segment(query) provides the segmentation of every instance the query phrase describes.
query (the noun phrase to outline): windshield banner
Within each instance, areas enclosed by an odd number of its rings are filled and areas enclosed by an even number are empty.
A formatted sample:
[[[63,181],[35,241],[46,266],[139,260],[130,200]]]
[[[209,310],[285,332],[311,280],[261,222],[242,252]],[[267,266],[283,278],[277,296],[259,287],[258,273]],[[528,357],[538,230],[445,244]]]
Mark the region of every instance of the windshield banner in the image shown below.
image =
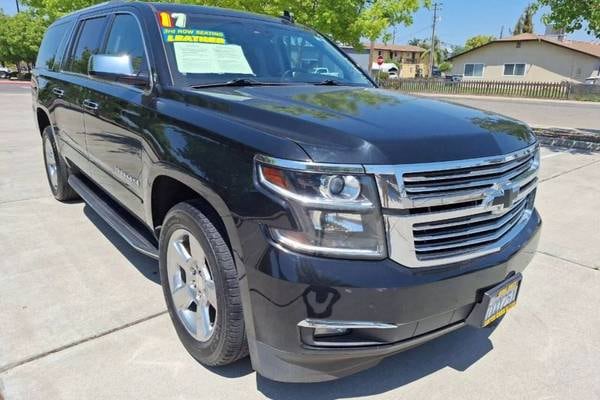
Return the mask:
[[[163,40],[170,43],[175,42],[211,43],[214,44],[225,44],[226,42],[225,37],[223,32],[212,31],[197,29],[173,28],[162,28]]]

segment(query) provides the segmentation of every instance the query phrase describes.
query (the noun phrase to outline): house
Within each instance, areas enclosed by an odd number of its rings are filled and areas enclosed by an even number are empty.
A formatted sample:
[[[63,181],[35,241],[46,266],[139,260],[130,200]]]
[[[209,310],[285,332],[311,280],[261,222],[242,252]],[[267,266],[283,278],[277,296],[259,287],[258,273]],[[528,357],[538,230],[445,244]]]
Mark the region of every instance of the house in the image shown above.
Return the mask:
[[[398,78],[398,75],[399,69],[395,63],[384,63],[380,65],[376,63],[373,63],[372,73],[374,77],[378,77],[380,72],[388,74],[389,77]]]
[[[382,56],[386,63],[391,62],[395,63],[398,67],[398,77],[403,78],[413,78],[417,76],[423,76],[427,74],[428,67],[423,61],[422,55],[426,51],[423,48],[411,45],[403,45],[375,43],[373,48],[372,57],[374,64],[370,69],[377,69],[375,62],[378,56]],[[362,44],[366,49],[370,49],[370,44]]]
[[[453,65],[451,75],[462,75],[465,80],[515,81],[536,82],[557,82],[566,81],[583,83],[590,76],[597,75],[600,68],[600,44],[588,42],[568,40],[561,36],[546,36],[526,33],[496,40],[453,56],[448,59]]]

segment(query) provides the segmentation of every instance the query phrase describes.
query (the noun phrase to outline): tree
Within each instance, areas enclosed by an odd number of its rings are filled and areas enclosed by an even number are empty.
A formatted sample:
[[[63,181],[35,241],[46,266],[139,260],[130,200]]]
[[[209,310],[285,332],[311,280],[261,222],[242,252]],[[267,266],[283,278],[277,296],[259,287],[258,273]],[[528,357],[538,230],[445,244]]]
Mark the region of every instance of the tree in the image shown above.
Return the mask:
[[[482,46],[496,39],[494,36],[488,35],[476,35],[466,40],[464,47],[464,51],[472,49],[478,47]]]
[[[450,55],[454,56],[463,52],[466,50],[464,46],[460,45],[451,45],[450,50]]]
[[[451,70],[453,66],[450,62],[446,61],[442,62],[441,62],[438,67],[440,71],[441,72],[447,72]]]
[[[422,63],[429,64],[429,58],[431,55],[431,41],[428,39],[422,39],[414,38],[409,40],[408,44],[426,49],[421,55]],[[444,60],[449,56],[448,51],[442,43],[437,36],[434,39],[435,48],[434,55],[434,65],[436,65]]]
[[[527,6],[518,20],[513,30],[512,34],[517,35],[523,33],[534,33],[533,17],[537,9],[537,5],[533,3]]]
[[[198,4],[237,9],[271,15],[280,16],[283,10],[287,10],[291,12],[298,23],[308,25],[335,40],[346,44],[360,45],[360,38],[366,38],[373,41],[379,38],[389,26],[400,24],[412,24],[412,15],[422,6],[429,6],[431,0],[350,0],[342,1],[320,0],[204,0],[200,2],[196,0],[174,0],[178,3]],[[30,9],[41,15],[46,16],[51,21],[68,12],[101,2],[103,0],[22,0]]]
[[[571,32],[583,29],[585,24],[587,24],[586,30],[588,34],[595,36],[596,38],[600,38],[600,0],[538,0],[539,5],[550,7],[550,12],[546,14],[542,17],[542,21],[547,24],[552,24],[559,29],[563,29],[567,32]]]
[[[401,24],[408,25],[412,24],[413,20],[413,14],[419,9],[422,4],[428,7],[430,4],[430,0],[358,0],[361,4],[359,13],[354,21],[350,22],[350,28],[345,37],[341,36],[333,38],[339,41],[352,44],[359,44],[361,35],[365,37],[370,41],[369,62],[369,69],[373,62],[374,43],[388,27]],[[325,1],[324,4],[338,5],[340,9],[347,9],[348,5],[346,2],[337,1],[329,2]],[[322,28],[311,23],[310,18],[305,22],[324,33],[328,33],[325,26]],[[389,34],[384,36],[384,41],[389,40]],[[353,10],[347,10],[353,13]]]
[[[28,66],[32,65],[35,61],[38,49],[44,34],[45,30],[48,25],[48,20],[28,11],[9,16],[0,13],[0,59],[16,64],[18,68],[21,61],[26,62]]]

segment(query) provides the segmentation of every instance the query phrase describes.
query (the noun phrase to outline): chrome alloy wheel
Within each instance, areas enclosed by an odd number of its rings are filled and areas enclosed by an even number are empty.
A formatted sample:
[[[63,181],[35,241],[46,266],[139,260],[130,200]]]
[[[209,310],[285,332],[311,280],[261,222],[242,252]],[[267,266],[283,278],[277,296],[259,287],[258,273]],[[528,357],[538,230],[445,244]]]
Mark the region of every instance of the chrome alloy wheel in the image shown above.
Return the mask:
[[[58,179],[57,162],[50,137],[46,136],[45,139],[45,161],[48,177],[53,190],[56,190],[58,186]]]
[[[198,341],[205,342],[212,336],[215,327],[217,314],[217,304],[215,283],[205,254],[200,244],[188,230],[178,228],[170,237],[167,250],[167,270],[169,281],[169,291],[178,317],[188,332]]]

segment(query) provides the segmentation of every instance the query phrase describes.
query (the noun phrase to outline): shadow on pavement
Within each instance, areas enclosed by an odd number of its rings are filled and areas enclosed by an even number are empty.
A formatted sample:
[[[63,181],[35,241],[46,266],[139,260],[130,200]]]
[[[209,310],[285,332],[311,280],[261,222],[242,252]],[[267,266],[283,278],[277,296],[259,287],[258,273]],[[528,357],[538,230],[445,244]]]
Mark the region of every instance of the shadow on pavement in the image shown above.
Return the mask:
[[[463,372],[494,348],[488,336],[495,330],[495,326],[484,329],[478,329],[466,327],[420,346],[385,359],[377,366],[354,375],[334,381],[319,383],[280,383],[269,380],[257,375],[257,389],[266,396],[273,399],[330,399],[366,396],[378,394],[403,386],[444,368],[449,367]]]
[[[489,337],[497,325],[484,329],[466,327],[420,346],[386,358],[379,365],[351,376],[334,381],[319,383],[278,383],[256,375],[257,389],[266,396],[273,399],[330,399],[366,396],[383,393],[408,384],[444,368],[449,367],[459,371],[465,371],[494,348]],[[101,218],[86,204],[83,213],[143,276],[160,285],[160,280],[157,261],[138,253],[124,240]],[[211,372],[226,378],[237,378],[254,373],[248,356],[244,359],[224,367],[207,367]]]
[[[157,261],[140,253],[134,249],[111,227],[88,205],[86,204],[84,208],[84,213],[86,216],[98,229],[127,259],[141,274],[150,280],[155,283],[160,284],[160,278]]]

